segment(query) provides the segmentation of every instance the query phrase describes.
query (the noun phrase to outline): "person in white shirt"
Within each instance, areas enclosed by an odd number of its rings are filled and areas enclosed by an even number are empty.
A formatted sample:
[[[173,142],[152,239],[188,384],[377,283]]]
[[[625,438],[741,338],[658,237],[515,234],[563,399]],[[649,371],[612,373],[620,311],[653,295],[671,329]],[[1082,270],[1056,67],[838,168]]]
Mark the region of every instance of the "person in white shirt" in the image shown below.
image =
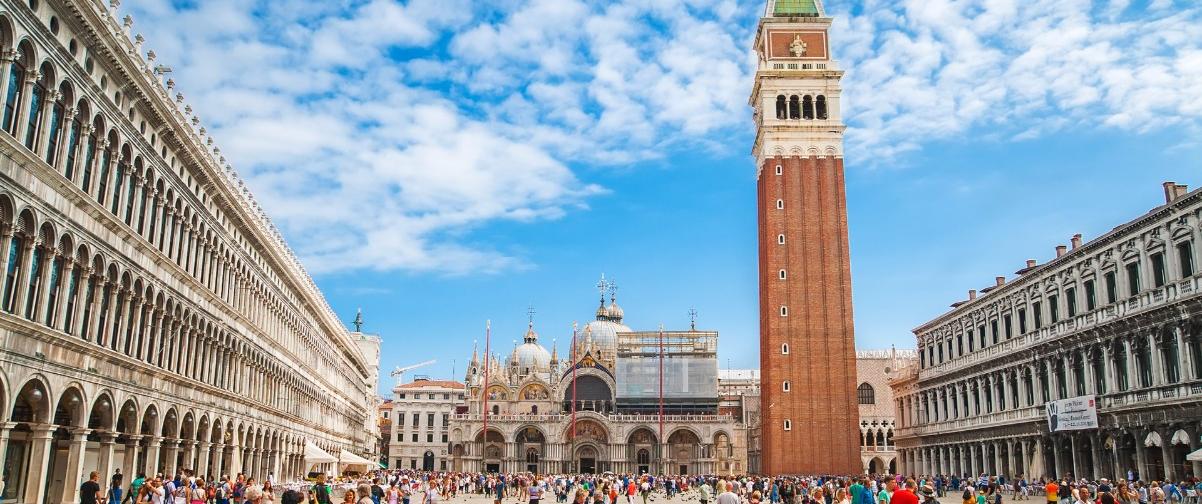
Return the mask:
[[[151,498],[151,504],[164,504],[165,490],[160,479],[156,478],[150,481],[148,492]]]
[[[716,490],[719,494],[716,499],[716,504],[741,504],[741,499],[737,494],[729,490],[729,484],[724,480],[719,480]]]

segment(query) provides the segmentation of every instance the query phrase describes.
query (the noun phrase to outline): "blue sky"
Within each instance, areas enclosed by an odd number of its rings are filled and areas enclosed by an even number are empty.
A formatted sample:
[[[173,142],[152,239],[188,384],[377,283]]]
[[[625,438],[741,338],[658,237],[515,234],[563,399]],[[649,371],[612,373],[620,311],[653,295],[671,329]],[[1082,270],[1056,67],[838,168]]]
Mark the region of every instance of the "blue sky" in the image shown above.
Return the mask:
[[[122,6],[162,62],[174,66],[176,84],[313,274],[334,308],[349,322],[362,306],[368,330],[384,337],[383,368],[436,358],[440,363],[421,372],[440,377],[459,375],[488,318],[494,321],[494,350],[506,352],[524,331],[529,305],[544,344],[566,348],[572,322],[591,319],[600,273],[616,279],[629,326],[642,329],[686,327],[690,306],[699,311],[699,326],[720,331],[722,366],[755,367],[758,353],[754,170],[749,151],[754,132],[746,100],[752,81],[751,39],[763,0],[407,0],[331,1],[325,0],[127,0]],[[831,42],[845,74],[846,157],[857,337],[860,347],[913,346],[910,330],[998,275],[1012,276],[1027,258],[1046,260],[1076,232],[1089,239],[1160,204],[1163,180],[1202,185],[1202,8],[1185,0],[1032,2],[1015,0],[825,1],[836,20]]]

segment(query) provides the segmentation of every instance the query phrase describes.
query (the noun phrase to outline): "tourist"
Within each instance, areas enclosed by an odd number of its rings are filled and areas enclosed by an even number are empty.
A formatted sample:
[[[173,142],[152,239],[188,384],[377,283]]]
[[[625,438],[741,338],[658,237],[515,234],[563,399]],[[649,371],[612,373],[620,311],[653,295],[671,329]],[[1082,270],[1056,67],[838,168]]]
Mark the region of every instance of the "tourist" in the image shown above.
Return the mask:
[[[117,504],[121,502],[122,498],[122,494],[123,476],[120,469],[118,468],[111,477],[110,482],[108,504]]]
[[[922,496],[922,504],[940,504],[935,489],[930,485],[924,485],[921,490]]]
[[[190,489],[188,497],[189,501],[189,504],[205,504],[207,497],[207,493],[205,489],[205,481],[201,478],[196,478],[194,487]]]
[[[893,495],[896,489],[896,483],[891,479],[886,482],[884,486],[877,495],[876,500],[877,504],[890,504]]]
[[[290,489],[283,492],[281,496],[280,504],[303,504],[304,495],[300,492],[295,490]]]
[[[360,483],[356,488],[353,494],[358,497],[357,501],[352,501],[356,504],[374,504],[372,497],[372,486],[366,483]],[[352,494],[349,490],[347,494]]]
[[[709,485],[708,481],[703,481],[701,485],[698,490],[698,495],[700,504],[708,504],[711,498],[712,494],[712,490]],[[617,504],[616,502],[613,504]]]
[[[718,495],[716,499],[716,504],[741,504],[741,501],[738,495],[730,490],[730,485],[724,480],[718,480],[717,489]]]
[[[93,470],[89,475],[89,479],[85,481],[81,484],[79,492],[80,498],[80,504],[98,504],[103,500],[102,496],[101,489],[98,483],[99,477],[99,472]],[[3,486],[0,482],[0,495],[3,495]]]
[[[436,482],[432,481],[427,483],[427,488],[424,494],[423,499],[420,504],[437,504],[440,500],[440,494],[437,488]]]
[[[326,482],[327,478],[325,474],[319,474],[315,483],[311,490],[313,500],[318,504],[333,504],[331,500],[331,491]]]
[[[244,502],[246,504],[264,504],[264,493],[262,489],[256,486],[247,487],[243,494]]]

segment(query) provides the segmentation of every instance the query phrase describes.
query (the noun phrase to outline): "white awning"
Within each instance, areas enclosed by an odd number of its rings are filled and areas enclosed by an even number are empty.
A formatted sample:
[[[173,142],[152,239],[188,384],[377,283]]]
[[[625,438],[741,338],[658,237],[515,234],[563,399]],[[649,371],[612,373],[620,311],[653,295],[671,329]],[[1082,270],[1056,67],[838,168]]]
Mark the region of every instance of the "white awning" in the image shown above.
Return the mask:
[[[1177,430],[1173,435],[1169,443],[1173,445],[1182,444],[1188,446],[1190,441],[1188,433],[1183,430]]]
[[[1144,441],[1145,447],[1151,447],[1155,446],[1158,447],[1162,446],[1162,439],[1160,435],[1155,431],[1151,431],[1146,437]]]
[[[1195,451],[1188,454],[1186,458],[1187,461],[1196,462],[1202,462],[1202,449],[1200,449]]]
[[[312,466],[316,464],[331,463],[335,463],[339,460],[309,441],[306,441],[304,448],[304,458],[305,462],[308,466]]]
[[[344,467],[361,466],[365,469],[373,468],[379,464],[377,463],[366,459],[344,449],[340,451],[338,463]]]

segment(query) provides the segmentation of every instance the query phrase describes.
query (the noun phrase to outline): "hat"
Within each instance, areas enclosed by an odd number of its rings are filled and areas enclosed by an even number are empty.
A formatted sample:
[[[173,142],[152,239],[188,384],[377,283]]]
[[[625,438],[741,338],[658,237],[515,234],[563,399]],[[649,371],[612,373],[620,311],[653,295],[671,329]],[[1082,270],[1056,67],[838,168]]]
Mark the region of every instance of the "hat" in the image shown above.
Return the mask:
[[[920,491],[925,496],[932,496],[935,494],[935,490],[931,485],[927,484],[928,485],[923,485]]]

